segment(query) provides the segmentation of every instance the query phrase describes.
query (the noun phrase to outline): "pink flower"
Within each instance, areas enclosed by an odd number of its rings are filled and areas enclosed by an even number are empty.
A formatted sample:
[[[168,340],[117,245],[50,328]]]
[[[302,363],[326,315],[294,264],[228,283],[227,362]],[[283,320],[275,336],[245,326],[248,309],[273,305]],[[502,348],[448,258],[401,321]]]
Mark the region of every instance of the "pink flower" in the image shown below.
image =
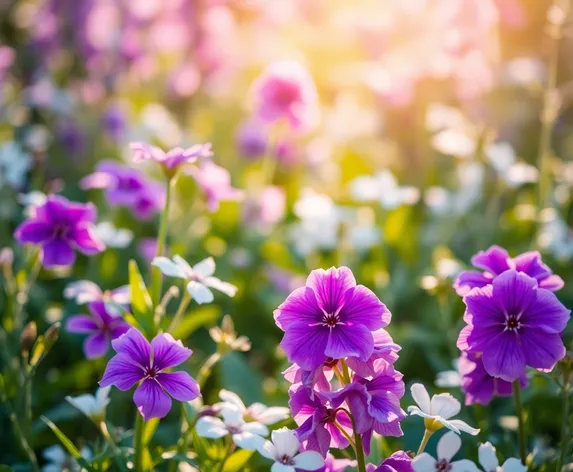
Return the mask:
[[[207,206],[210,212],[218,210],[220,201],[240,201],[243,197],[243,192],[231,186],[230,175],[228,170],[209,161],[205,161],[200,167],[192,167],[187,171],[196,181],[207,197]]]

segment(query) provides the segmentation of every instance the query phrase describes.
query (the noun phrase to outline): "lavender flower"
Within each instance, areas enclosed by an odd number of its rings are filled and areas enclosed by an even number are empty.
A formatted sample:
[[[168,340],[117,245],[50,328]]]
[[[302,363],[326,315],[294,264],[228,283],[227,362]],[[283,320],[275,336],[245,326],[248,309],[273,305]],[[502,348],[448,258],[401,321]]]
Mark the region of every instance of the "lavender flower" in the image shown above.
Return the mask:
[[[431,472],[440,471],[463,472],[480,472],[479,468],[471,461],[467,459],[452,461],[452,459],[461,447],[461,440],[459,436],[453,432],[448,432],[442,436],[438,442],[437,449],[437,460],[429,454],[424,452],[415,457],[412,461],[411,465],[413,468],[414,472]]]
[[[119,287],[113,290],[108,290],[102,291],[98,285],[88,280],[81,280],[68,284],[64,290],[64,297],[68,299],[74,299],[77,304],[83,304],[98,301],[102,301],[106,306],[106,310],[112,314],[117,314],[121,313],[121,307],[127,307],[131,301],[131,293],[129,285]]]
[[[551,291],[538,287],[536,279],[512,269],[505,272],[495,278],[492,284],[481,288],[474,288],[463,298],[467,308],[463,319],[468,323],[459,336],[457,344],[459,349],[471,353],[482,353],[484,367],[489,375],[511,382],[521,377],[528,366],[538,369],[551,370],[558,360],[565,356],[565,349],[560,334],[565,328],[570,316],[570,311],[563,306]]]
[[[396,451],[390,456],[383,460],[381,464],[377,467],[369,463],[366,468],[366,472],[414,472],[414,469],[412,467],[412,459],[406,452],[402,451]]]
[[[333,456],[329,453],[328,453],[325,460],[325,464],[323,468],[320,469],[316,472],[345,472],[348,467],[356,467],[356,461],[347,459],[338,459]]]
[[[159,334],[149,343],[137,329],[131,328],[127,333],[112,341],[112,346],[117,353],[108,363],[103,377],[99,383],[101,387],[112,385],[123,391],[130,390],[137,382],[142,381],[134,394],[134,401],[137,406],[138,410],[145,420],[156,417],[161,418],[167,415],[171,408],[172,402],[170,396],[181,402],[193,400],[201,395],[198,383],[187,373],[182,371],[174,372],[165,372],[169,368],[174,367],[186,361],[192,353],[191,349],[186,348],[167,333]]]
[[[59,266],[71,266],[75,261],[76,257],[74,249],[86,255],[94,255],[104,250],[106,246],[92,233],[97,214],[95,206],[90,203],[86,204],[71,202],[60,196],[51,195],[44,204],[36,209],[35,215],[22,223],[16,230],[14,236],[20,243],[29,243],[41,246],[42,250],[42,260],[44,267],[49,268]]]
[[[206,196],[207,200],[207,207],[210,212],[218,211],[220,201],[240,201],[243,197],[243,192],[231,186],[230,174],[228,170],[210,161],[205,161],[198,167],[192,167],[187,171],[196,181],[199,186]]]
[[[115,142],[119,142],[126,132],[126,113],[119,105],[110,105],[104,112],[101,118],[102,126],[104,130],[111,140]]]
[[[262,124],[255,121],[247,121],[241,125],[237,131],[236,140],[237,148],[242,156],[248,159],[256,159],[264,156],[267,146],[267,136]]]
[[[200,159],[212,157],[211,147],[210,143],[195,145],[186,149],[177,147],[165,152],[158,147],[139,142],[130,143],[130,148],[133,152],[133,162],[150,161],[154,161],[159,164],[167,175],[173,175],[179,169],[181,165],[193,163]]]
[[[88,304],[88,309],[91,315],[75,315],[69,318],[66,325],[66,329],[70,332],[75,333],[86,333],[91,335],[84,341],[84,351],[86,358],[91,359],[104,356],[107,352],[110,346],[110,342],[127,332],[131,326],[120,316],[115,313],[110,313],[107,309],[105,302],[101,301],[94,301]]]
[[[272,432],[272,441],[266,441],[258,450],[261,455],[274,461],[271,470],[275,472],[315,471],[321,469],[325,462],[321,455],[315,451],[304,451],[299,453],[300,445],[295,433],[287,428],[283,427]]]
[[[461,272],[454,284],[455,291],[461,296],[465,296],[473,287],[483,287],[492,283],[495,277],[511,269],[524,273],[537,280],[539,287],[552,291],[556,291],[563,287],[564,283],[560,276],[554,275],[549,267],[542,262],[540,254],[536,251],[532,251],[524,253],[514,258],[509,257],[508,253],[504,248],[494,245],[485,251],[481,251],[472,258],[472,265],[485,271],[483,272],[470,270]]]
[[[275,322],[285,333],[281,345],[288,357],[289,361],[297,363],[304,370],[312,370],[326,362],[328,358],[339,359],[347,357],[356,357],[365,362],[369,360],[374,351],[374,340],[372,332],[384,327],[390,322],[391,314],[371,290],[361,285],[357,285],[351,270],[347,267],[333,268],[326,270],[313,270],[306,281],[306,286],[295,290],[274,312]]]

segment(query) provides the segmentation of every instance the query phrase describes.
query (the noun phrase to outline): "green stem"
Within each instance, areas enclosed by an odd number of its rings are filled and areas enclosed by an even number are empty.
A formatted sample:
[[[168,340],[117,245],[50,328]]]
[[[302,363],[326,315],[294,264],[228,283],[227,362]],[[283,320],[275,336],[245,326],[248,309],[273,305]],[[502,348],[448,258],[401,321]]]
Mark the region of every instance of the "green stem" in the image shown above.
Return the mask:
[[[228,446],[225,455],[219,465],[217,470],[218,472],[222,472],[224,469],[225,464],[227,460],[230,456],[233,451],[234,447],[234,443],[233,442],[229,437],[228,439]]]
[[[16,437],[28,459],[33,471],[38,472],[40,471],[37,460],[36,456],[26,437],[19,424],[18,419],[14,411],[10,411],[9,415],[13,426],[13,431]],[[8,403],[7,401],[4,401],[4,405]]]
[[[178,309],[168,328],[167,332],[172,333],[176,328],[179,324],[192,298],[185,288],[183,297],[181,301]]]
[[[424,433],[423,437],[417,452],[416,455],[417,456],[423,453],[428,442],[433,433],[433,432],[427,429],[426,429]]]
[[[139,412],[138,412],[136,417],[134,439],[134,470],[143,472],[143,451],[144,447],[143,440],[144,422],[143,418]]]
[[[342,370],[342,374],[343,378],[345,384],[350,384],[351,382],[349,371],[348,367],[345,361],[345,359],[341,359]]]
[[[565,462],[567,453],[568,445],[568,441],[570,440],[570,436],[567,435],[569,414],[569,400],[570,386],[567,378],[562,390],[563,397],[562,414],[561,437],[561,449],[557,467],[555,472],[561,472],[562,467]]]
[[[100,421],[99,426],[100,430],[104,438],[114,452],[115,456],[114,455],[115,461],[119,469],[123,472],[127,472],[127,467],[123,460],[124,458],[123,454],[114,441],[107,427],[106,421]]]
[[[159,230],[158,232],[156,256],[159,257],[163,255],[166,241],[167,233],[168,219],[173,187],[175,179],[171,178],[167,180],[167,186],[165,206],[161,216]],[[151,295],[153,304],[156,307],[160,301],[162,285],[162,277],[160,269],[153,265],[152,270]]]
[[[203,365],[200,370],[198,374],[196,379],[200,387],[203,388],[206,381],[210,375],[213,367],[222,357],[222,353],[216,352],[211,355]]]
[[[352,438],[344,428],[337,422],[334,422],[335,425],[345,437],[349,442],[351,447],[352,447],[356,456],[356,446],[353,439]]]
[[[518,429],[519,440],[520,458],[523,465],[527,464],[526,463],[526,441],[524,421],[522,404],[521,402],[519,379],[513,382],[513,390],[515,402],[516,409],[516,413],[518,417],[518,421],[519,431]]]
[[[357,433],[355,420],[354,420],[353,416],[349,414],[350,419],[352,424],[353,434],[355,441],[355,448],[356,458],[358,465],[358,472],[366,472],[366,468],[364,452],[361,435]]]

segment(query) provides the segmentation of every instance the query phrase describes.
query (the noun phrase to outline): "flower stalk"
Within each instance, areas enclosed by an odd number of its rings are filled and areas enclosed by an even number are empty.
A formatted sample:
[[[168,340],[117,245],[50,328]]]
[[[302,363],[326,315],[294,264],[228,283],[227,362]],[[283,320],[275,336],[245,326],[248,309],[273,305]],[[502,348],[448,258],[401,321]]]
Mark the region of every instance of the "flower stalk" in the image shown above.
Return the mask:
[[[176,329],[180,322],[188,306],[192,299],[191,295],[185,290],[179,306],[177,311],[172,320],[168,328],[167,332],[172,333]]]
[[[229,438],[227,439],[228,443],[227,449],[225,455],[221,461],[218,467],[217,471],[219,472],[223,472],[226,463],[228,459],[232,453],[235,445],[233,441]]]
[[[569,412],[570,404],[569,397],[571,389],[571,385],[566,377],[562,390],[563,399],[562,410],[561,440],[560,454],[556,470],[557,472],[561,472],[562,467],[565,462],[567,456],[568,444],[570,437],[567,433],[568,433],[568,428]]]
[[[144,471],[143,465],[144,443],[143,438],[144,426],[144,422],[143,418],[141,414],[137,413],[136,417],[134,439],[134,470],[139,471]]]
[[[516,412],[518,419],[518,430],[519,442],[520,458],[523,465],[527,464],[526,463],[526,441],[524,419],[523,414],[523,410],[521,402],[520,388],[519,379],[513,382],[513,389],[514,397],[516,408]]]
[[[428,442],[433,433],[434,432],[428,429],[425,429],[425,431],[421,442],[417,452],[416,455],[417,456],[423,453]]]

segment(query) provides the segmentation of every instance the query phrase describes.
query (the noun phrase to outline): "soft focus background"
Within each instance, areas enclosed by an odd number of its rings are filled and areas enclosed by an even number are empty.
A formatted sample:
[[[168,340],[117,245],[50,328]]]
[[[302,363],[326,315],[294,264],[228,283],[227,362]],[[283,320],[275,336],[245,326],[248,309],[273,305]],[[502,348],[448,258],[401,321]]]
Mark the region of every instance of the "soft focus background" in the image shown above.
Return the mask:
[[[388,330],[402,348],[397,366],[408,384],[421,379],[433,391],[436,374],[452,368],[464,305],[451,289],[452,280],[477,251],[499,243],[513,255],[534,248],[567,284],[558,295],[567,307],[573,306],[572,223],[573,150],[571,29],[567,17],[568,1],[532,0],[111,0],[0,0],[0,247],[13,245],[12,232],[37,192],[60,192],[72,200],[96,202],[100,219],[128,232],[99,227],[110,248],[98,257],[79,259],[73,272],[42,272],[30,295],[29,311],[42,333],[48,324],[82,311],[61,294],[69,281],[88,278],[107,289],[126,284],[128,259],[148,264],[157,230],[157,217],[142,222],[125,209],[110,208],[101,190],[82,191],[78,183],[104,158],[130,163],[129,142],[144,141],[165,148],[212,142],[215,162],[229,170],[233,185],[246,191],[244,202],[223,202],[219,210],[210,214],[192,177],[179,178],[169,226],[169,254],[180,254],[193,264],[211,254],[217,261],[217,276],[240,287],[236,298],[217,297],[215,303],[204,307],[193,304],[177,335],[193,348],[191,371],[216,349],[207,328],[219,324],[223,314],[231,314],[238,333],[251,338],[251,352],[230,354],[216,369],[204,392],[206,403],[216,401],[219,388],[234,390],[246,401],[286,405],[288,385],[280,374],[288,364],[278,346],[282,333],[274,324],[272,312],[313,268],[349,265],[359,281],[373,289],[394,314]],[[64,332],[37,375],[33,401],[34,415],[46,414],[80,445],[99,436],[96,429],[63,401],[65,396],[94,391],[106,361],[85,361],[81,348],[82,337]],[[306,68],[316,86],[318,110],[303,129],[259,124],[253,114],[252,83],[271,63],[291,59]],[[556,445],[560,422],[560,406],[549,383],[537,377],[524,395],[540,453]],[[512,454],[513,442],[505,440],[515,424],[511,399],[496,399],[490,407],[465,408],[465,418]],[[134,410],[130,395],[114,390],[108,413],[115,424],[130,428]],[[0,415],[0,462],[12,463],[16,451],[6,415]],[[405,439],[389,440],[415,450],[421,436],[422,422],[404,420]],[[56,441],[51,432],[38,421],[34,447],[39,451]],[[178,435],[177,423],[168,418],[159,426],[157,442]],[[160,178],[157,166],[140,167],[150,178]],[[262,194],[260,182],[277,187]],[[542,155],[544,184],[538,187]],[[565,336],[571,348],[571,328]],[[6,302],[1,294],[0,315]]]

